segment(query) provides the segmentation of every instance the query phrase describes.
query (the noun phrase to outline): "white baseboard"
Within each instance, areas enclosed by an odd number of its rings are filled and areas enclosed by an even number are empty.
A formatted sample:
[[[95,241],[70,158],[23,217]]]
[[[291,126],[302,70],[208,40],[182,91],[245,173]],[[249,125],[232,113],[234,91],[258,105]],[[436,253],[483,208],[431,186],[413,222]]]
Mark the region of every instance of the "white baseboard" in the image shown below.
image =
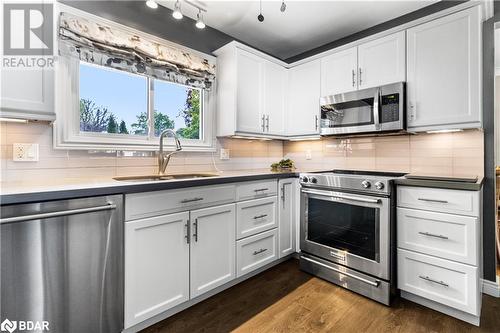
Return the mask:
[[[487,280],[482,279],[482,292],[485,294],[498,298],[500,297],[500,287],[499,282],[497,276],[497,281],[495,282]]]

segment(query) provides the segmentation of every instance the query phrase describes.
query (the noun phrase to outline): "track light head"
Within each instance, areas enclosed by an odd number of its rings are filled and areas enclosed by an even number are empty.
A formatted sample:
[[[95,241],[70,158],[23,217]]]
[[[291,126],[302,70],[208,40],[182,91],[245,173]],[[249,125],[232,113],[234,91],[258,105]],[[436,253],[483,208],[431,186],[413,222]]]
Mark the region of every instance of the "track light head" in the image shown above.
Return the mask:
[[[179,20],[183,18],[183,15],[181,11],[181,5],[179,0],[177,0],[174,7],[174,11],[173,11],[172,15],[175,19]]]
[[[197,15],[197,20],[195,26],[199,29],[204,29],[206,26],[203,20],[203,18],[201,10],[199,10],[199,13]]]

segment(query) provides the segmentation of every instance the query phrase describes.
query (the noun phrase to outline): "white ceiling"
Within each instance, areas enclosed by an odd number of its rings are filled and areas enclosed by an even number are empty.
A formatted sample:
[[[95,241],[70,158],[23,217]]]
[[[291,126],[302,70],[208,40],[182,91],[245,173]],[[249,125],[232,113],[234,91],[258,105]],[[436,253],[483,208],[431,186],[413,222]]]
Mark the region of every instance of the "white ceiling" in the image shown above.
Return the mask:
[[[262,23],[257,20],[259,12],[259,1],[238,1],[190,0],[208,10],[204,15],[206,24],[251,45],[280,58],[285,59],[376,25],[432,4],[437,0],[361,1],[309,1],[285,0],[287,7],[284,13],[280,12],[281,0],[263,0],[262,5],[262,12],[265,18]],[[197,10],[181,0],[182,11],[185,16],[196,18]],[[175,1],[160,0],[160,4],[168,8],[173,9]]]

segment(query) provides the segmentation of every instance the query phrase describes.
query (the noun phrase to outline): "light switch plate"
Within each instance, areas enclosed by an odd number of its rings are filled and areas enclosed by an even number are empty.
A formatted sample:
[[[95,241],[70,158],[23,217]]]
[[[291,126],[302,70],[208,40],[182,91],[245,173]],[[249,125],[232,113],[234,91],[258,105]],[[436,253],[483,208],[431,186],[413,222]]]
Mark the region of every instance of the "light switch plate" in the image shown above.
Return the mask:
[[[13,161],[22,162],[34,162],[39,161],[39,145],[31,143],[13,143]]]
[[[230,151],[229,149],[225,149],[221,148],[220,151],[220,160],[229,160],[230,158]]]

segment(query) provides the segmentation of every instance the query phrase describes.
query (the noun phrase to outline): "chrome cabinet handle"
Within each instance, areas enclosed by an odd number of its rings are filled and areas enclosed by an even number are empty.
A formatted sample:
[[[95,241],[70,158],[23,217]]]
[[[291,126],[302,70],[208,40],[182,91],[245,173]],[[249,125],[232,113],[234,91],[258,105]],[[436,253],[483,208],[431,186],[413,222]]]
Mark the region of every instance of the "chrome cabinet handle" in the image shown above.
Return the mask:
[[[434,234],[427,232],[417,232],[420,234],[426,236],[433,237],[446,240],[449,239],[447,236],[440,235]]]
[[[269,132],[269,115],[266,115],[266,131]]]
[[[253,219],[259,219],[269,216],[266,214],[261,214],[263,215],[254,216]]]
[[[198,198],[188,199],[181,200],[181,203],[187,203],[199,201],[201,201],[204,199],[201,197],[196,197]]]
[[[352,69],[352,87],[355,87],[356,82],[355,78],[356,74],[354,69]]]
[[[281,191],[282,191],[281,193],[281,197],[283,205],[283,208],[285,208],[286,200],[286,195],[285,184],[283,184]]]
[[[258,189],[255,189],[254,192],[260,192],[270,190],[267,188],[262,188]]]
[[[361,68],[359,68],[359,74],[358,76],[359,86],[363,85],[362,84],[362,73],[363,73]]]
[[[415,103],[409,102],[410,110],[409,114],[410,120],[415,120],[416,118],[416,108],[414,104]]]
[[[187,220],[187,223],[185,224],[186,230],[186,236],[185,234],[186,243],[189,244],[190,242],[190,220]]]
[[[262,248],[258,250],[253,252],[253,255],[257,255],[266,251],[267,251],[267,247],[266,249],[262,249]]]
[[[315,126],[316,132],[319,128],[319,120],[318,115],[315,115]]]
[[[28,215],[20,216],[5,218],[0,219],[0,223],[7,223],[20,222],[32,220],[44,219],[64,216],[95,212],[109,210],[113,210],[117,208],[117,206],[111,202],[106,205],[86,208],[73,209],[69,210],[60,211]]]
[[[194,226],[194,230],[193,237],[196,243],[197,241],[198,243],[198,222],[197,217],[194,221],[193,226]]]
[[[429,277],[430,276],[425,276],[419,275],[419,278],[424,280],[430,282],[441,285],[445,287],[449,287],[449,284],[446,283],[442,281],[435,280]]]
[[[344,272],[340,270],[322,263],[318,261],[302,256],[300,258],[304,260],[308,261],[321,266],[328,269],[338,273],[342,275],[347,276],[354,279],[365,283],[375,287],[379,287],[380,281],[376,280],[375,281],[371,281],[362,277],[357,276],[348,272]]]
[[[261,123],[262,131],[265,132],[265,115],[262,115],[261,118]]]
[[[449,202],[445,200],[432,199],[422,198],[418,198],[419,201],[430,202],[441,203],[445,204]]]

